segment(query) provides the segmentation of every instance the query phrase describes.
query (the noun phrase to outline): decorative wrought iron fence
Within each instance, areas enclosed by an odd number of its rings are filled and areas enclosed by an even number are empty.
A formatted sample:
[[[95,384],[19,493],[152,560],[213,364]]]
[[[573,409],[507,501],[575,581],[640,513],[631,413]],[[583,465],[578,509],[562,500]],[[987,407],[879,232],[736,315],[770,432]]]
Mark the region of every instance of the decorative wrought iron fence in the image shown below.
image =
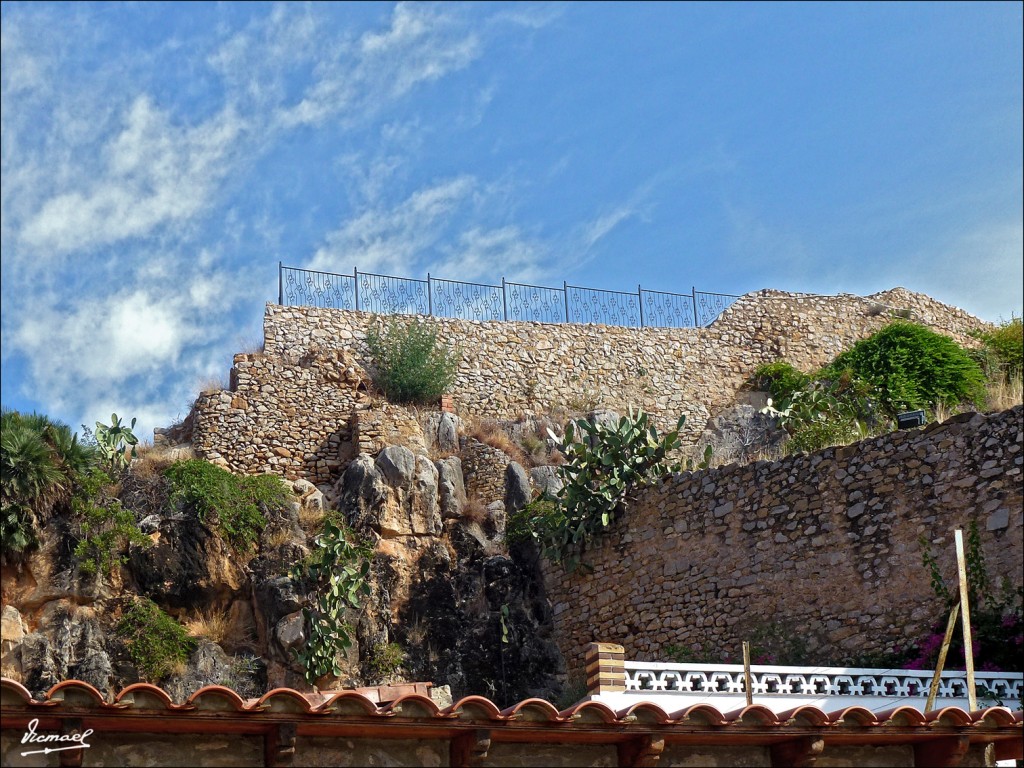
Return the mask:
[[[639,284],[635,293],[562,284],[561,289],[502,280],[500,286],[437,278],[427,275],[426,280],[382,275],[354,270],[351,275],[330,273],[285,266],[279,263],[279,304],[368,311],[383,314],[417,314],[482,321],[508,320],[553,323],[591,323],[635,327],[704,327],[719,316],[739,296],[693,290],[690,295],[643,289]]]

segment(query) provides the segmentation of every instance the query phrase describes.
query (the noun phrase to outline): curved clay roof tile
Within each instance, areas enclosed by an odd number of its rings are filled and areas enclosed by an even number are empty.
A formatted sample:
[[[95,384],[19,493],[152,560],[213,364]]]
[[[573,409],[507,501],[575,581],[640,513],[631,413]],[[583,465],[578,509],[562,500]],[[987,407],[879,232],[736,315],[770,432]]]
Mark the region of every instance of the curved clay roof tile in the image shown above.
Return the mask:
[[[247,706],[245,701],[233,690],[223,686],[213,685],[203,687],[193,693],[188,699],[186,703],[192,705],[198,710],[207,711],[233,712],[252,711],[261,711],[262,707],[258,705],[252,706]]]
[[[184,710],[191,710],[195,707],[190,704],[175,704],[167,692],[155,685],[148,683],[135,683],[121,690],[114,699],[115,703],[124,704],[127,708],[135,710],[155,710],[159,711]]]
[[[511,720],[521,720],[537,722],[552,722],[561,721],[558,711],[553,705],[545,700],[537,698],[531,698],[522,701],[517,704],[502,711],[500,715]]]
[[[383,708],[382,712],[394,715],[395,717],[402,718],[429,719],[442,716],[441,711],[435,702],[428,697],[420,694],[408,694],[400,697]]]
[[[453,715],[466,720],[497,720],[502,719],[502,715],[497,706],[486,697],[475,695],[464,697],[450,706],[445,710],[446,714]]]
[[[354,691],[343,691],[334,694],[320,706],[320,711],[337,717],[354,717],[377,716],[382,715],[376,704],[367,697]]]

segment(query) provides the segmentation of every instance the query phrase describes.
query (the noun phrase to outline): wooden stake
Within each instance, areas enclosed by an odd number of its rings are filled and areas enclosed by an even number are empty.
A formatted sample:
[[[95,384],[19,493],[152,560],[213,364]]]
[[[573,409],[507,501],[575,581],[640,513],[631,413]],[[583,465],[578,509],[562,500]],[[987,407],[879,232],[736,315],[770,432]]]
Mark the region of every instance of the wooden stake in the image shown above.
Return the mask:
[[[949,649],[959,613],[960,606],[957,602],[951,609],[943,642],[939,654],[936,666],[929,690],[927,701],[925,708],[925,713],[931,711],[934,707],[939,687],[941,675],[943,670],[947,654]]]
[[[969,707],[969,711],[974,712],[977,708],[977,703],[975,685],[973,659],[973,648],[971,638],[970,610],[968,600],[968,588],[963,538],[963,533],[961,529],[955,529],[955,539],[962,618],[961,622],[963,630],[965,662],[967,675],[967,688]]]
[[[746,702],[747,706],[752,705],[752,679],[750,665],[750,643],[747,641],[743,641],[742,645],[744,672],[744,681]]]

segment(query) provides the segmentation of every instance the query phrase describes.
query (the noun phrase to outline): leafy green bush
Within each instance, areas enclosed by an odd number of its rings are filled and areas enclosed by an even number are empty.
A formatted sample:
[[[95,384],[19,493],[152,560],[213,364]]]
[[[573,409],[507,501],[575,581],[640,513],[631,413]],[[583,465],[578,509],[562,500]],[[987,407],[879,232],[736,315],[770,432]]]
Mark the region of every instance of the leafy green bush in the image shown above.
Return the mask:
[[[458,352],[444,347],[438,341],[436,331],[424,324],[413,322],[404,323],[390,318],[382,332],[374,328],[367,333],[366,342],[376,368],[375,382],[389,400],[398,403],[416,403],[429,404],[437,401],[455,379],[460,356]]]
[[[339,675],[338,652],[347,650],[352,644],[352,628],[344,619],[344,612],[349,607],[358,607],[360,597],[370,594],[368,579],[372,551],[367,547],[355,542],[355,534],[340,522],[327,517],[323,523],[323,531],[315,540],[316,546],[305,561],[295,566],[290,573],[292,579],[310,585],[313,592],[312,608],[303,607],[302,612],[310,632],[303,648],[293,651],[304,668],[305,679],[312,685],[320,678],[329,674]]]
[[[205,461],[194,459],[174,463],[163,473],[171,483],[170,502],[181,504],[195,513],[201,522],[211,521],[215,523],[220,534],[238,550],[248,550],[268,524],[264,509],[282,509],[287,502],[288,495],[281,481],[273,475],[238,476]]]
[[[530,516],[515,521],[514,532],[525,528],[540,546],[543,554],[554,562],[561,562],[570,573],[581,564],[583,554],[592,538],[606,532],[627,510],[634,491],[667,473],[679,470],[679,464],[667,464],[667,454],[680,445],[679,432],[685,422],[685,416],[680,417],[675,430],[660,438],[645,412],[624,416],[613,426],[581,420],[568,423],[560,449],[568,461],[557,469],[564,485],[557,494],[558,505],[529,504]]]
[[[2,553],[5,557],[20,553],[35,542],[37,517],[68,497],[79,473],[84,472],[95,459],[95,451],[79,442],[77,436],[64,424],[40,414],[25,414],[4,407],[0,413],[0,537],[2,541]]]
[[[189,655],[195,650],[196,644],[184,628],[149,599],[137,599],[125,612],[116,627],[116,633],[124,640],[129,656],[144,678],[151,682],[156,682],[187,662]]]
[[[939,404],[951,407],[966,402],[982,407],[985,400],[985,376],[977,362],[962,348],[949,338],[917,324],[896,321],[868,338],[858,342],[849,350],[839,355],[818,377],[838,381],[850,376],[870,384],[883,407],[891,416],[908,409],[929,408]]]
[[[806,387],[811,381],[811,377],[801,372],[789,363],[783,360],[779,360],[774,362],[761,365],[755,370],[754,380],[759,389],[769,391],[773,399],[780,401],[791,396],[797,391]]]
[[[150,546],[152,541],[139,530],[133,512],[123,508],[120,501],[108,494],[113,482],[108,474],[97,466],[88,471],[79,475],[71,501],[73,517],[79,527],[80,539],[74,551],[81,573],[88,575],[101,573],[108,576],[127,559],[125,553],[130,544]]]
[[[1001,376],[1008,381],[1014,377],[1019,377],[1024,369],[1024,325],[1021,317],[1013,317],[1008,321],[1002,321],[994,331],[979,331],[971,334],[985,343],[985,350],[993,356],[995,364],[999,369]]]
[[[366,652],[366,667],[371,677],[379,682],[383,682],[395,674],[400,668],[405,659],[405,655],[400,645],[393,643],[386,644],[380,643],[371,645]]]

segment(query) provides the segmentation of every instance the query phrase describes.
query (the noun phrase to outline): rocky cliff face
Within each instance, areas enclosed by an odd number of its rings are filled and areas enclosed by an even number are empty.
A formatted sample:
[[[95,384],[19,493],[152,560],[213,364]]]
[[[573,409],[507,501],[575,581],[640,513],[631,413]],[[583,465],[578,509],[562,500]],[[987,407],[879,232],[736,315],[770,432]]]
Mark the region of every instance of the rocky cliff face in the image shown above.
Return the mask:
[[[160,474],[150,472],[148,491],[140,494],[138,477],[123,484],[134,492],[124,494],[151,545],[130,547],[123,565],[109,577],[83,575],[71,554],[75,540],[57,516],[43,528],[42,546],[18,564],[3,567],[3,674],[18,679],[38,694],[62,679],[79,678],[108,693],[147,676],[132,661],[126,641],[117,631],[118,620],[136,597],[147,597],[189,629],[197,639],[186,660],[159,681],[180,699],[205,684],[226,684],[249,696],[277,686],[308,688],[294,653],[306,642],[309,628],[300,612],[308,597],[288,572],[311,551],[319,520],[335,509],[373,550],[369,596],[345,616],[355,631],[340,676],[318,680],[321,689],[415,680],[450,686],[452,694],[484,693],[504,702],[532,696],[556,697],[565,668],[552,636],[551,615],[535,559],[528,551],[509,552],[503,541],[504,517],[530,497],[525,472],[505,459],[489,472],[509,479],[468,504],[461,460],[457,453],[433,461],[426,446],[457,449],[457,420],[437,413],[424,420],[428,430],[371,454],[357,453],[334,483],[318,488],[306,480],[284,481],[293,500],[278,511],[266,509],[268,524],[254,548],[243,553],[229,545],[213,526],[167,501]]]

